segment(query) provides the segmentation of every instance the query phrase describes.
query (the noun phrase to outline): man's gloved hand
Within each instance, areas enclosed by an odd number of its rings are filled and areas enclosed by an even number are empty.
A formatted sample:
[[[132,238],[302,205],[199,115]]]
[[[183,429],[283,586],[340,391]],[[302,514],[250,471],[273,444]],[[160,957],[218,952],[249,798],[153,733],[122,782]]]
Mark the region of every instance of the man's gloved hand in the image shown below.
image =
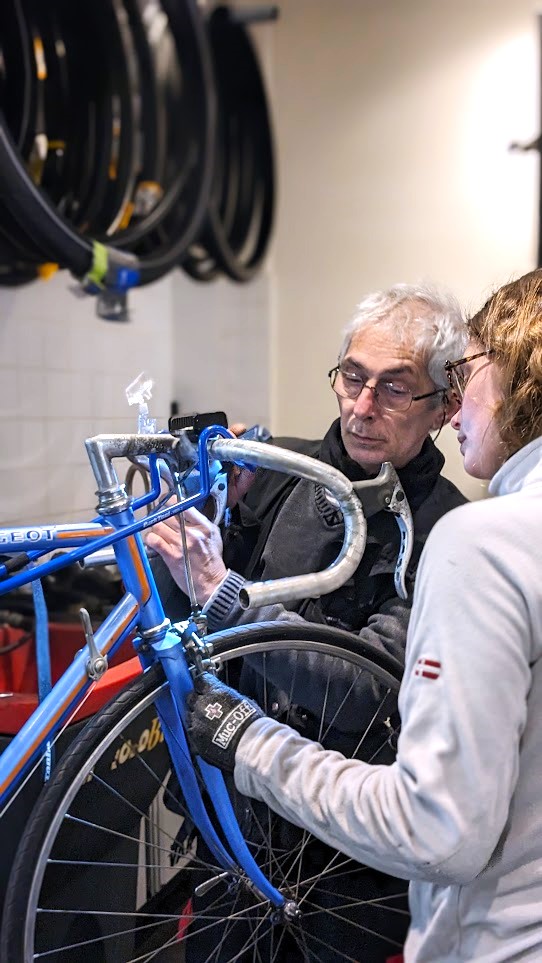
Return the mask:
[[[195,680],[195,688],[187,700],[186,730],[192,751],[209,763],[229,772],[234,772],[236,750],[241,737],[249,726],[265,714],[257,704],[219,681],[210,673],[204,673]]]

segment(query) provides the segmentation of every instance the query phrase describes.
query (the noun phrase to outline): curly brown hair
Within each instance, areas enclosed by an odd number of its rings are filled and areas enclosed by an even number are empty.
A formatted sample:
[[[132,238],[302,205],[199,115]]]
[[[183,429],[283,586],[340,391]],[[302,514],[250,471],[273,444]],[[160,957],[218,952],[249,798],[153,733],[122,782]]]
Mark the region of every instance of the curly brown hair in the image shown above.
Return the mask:
[[[542,434],[542,270],[535,270],[503,286],[493,294],[482,308],[467,323],[470,336],[478,341],[487,350],[494,352],[492,359],[500,369],[503,397],[495,414],[500,434],[509,456]]]

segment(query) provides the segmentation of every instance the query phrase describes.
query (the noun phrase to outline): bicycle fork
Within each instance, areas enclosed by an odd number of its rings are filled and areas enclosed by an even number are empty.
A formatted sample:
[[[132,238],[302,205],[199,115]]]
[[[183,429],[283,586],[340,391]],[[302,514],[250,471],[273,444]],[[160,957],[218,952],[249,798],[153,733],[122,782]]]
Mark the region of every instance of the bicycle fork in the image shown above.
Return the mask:
[[[173,765],[191,817],[210,851],[225,872],[218,878],[243,877],[245,883],[258,897],[271,903],[276,911],[272,922],[293,922],[300,914],[296,903],[288,899],[271,884],[255,861],[240,830],[226,786],[222,772],[196,756],[198,768],[229,847],[229,851],[219,837],[208,814],[188,745],[182,721],[187,698],[194,688],[185,650],[186,643],[193,647],[195,641],[201,652],[201,641],[196,634],[194,623],[189,623],[181,634],[170,628],[161,639],[151,643],[155,658],[160,660],[170,686],[155,699],[158,713]],[[140,650],[141,661],[146,665],[153,660]]]

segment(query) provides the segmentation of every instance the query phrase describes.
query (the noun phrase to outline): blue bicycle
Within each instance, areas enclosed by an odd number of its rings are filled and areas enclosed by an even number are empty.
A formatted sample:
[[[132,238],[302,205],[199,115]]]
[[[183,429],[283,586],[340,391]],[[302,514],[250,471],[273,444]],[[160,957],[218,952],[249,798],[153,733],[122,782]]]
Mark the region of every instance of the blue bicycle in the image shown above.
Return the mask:
[[[80,705],[107,670],[109,660],[130,634],[144,671],[88,723],[52,769],[30,817],[14,863],[6,897],[0,945],[2,963],[37,960],[106,963],[136,961],[277,960],[288,942],[297,960],[354,959],[359,922],[349,881],[358,867],[338,852],[318,866],[311,858],[311,835],[293,827],[290,837],[268,809],[236,794],[218,771],[191,757],[183,726],[184,705],[195,674],[206,668],[239,687],[246,667],[261,680],[263,708],[331,747],[338,728],[351,731],[351,755],[385,763],[392,761],[397,728],[396,699],[402,668],[392,657],[361,642],[357,636],[329,626],[304,623],[257,623],[204,636],[198,616],[172,626],[165,617],[141,534],[149,526],[225,490],[225,464],[259,466],[309,479],[331,491],[343,512],[345,536],[339,558],[325,571],[245,587],[245,606],[319,596],[341,585],[358,566],[365,544],[364,503],[368,512],[385,508],[395,513],[404,537],[397,570],[398,592],[402,592],[412,533],[408,509],[392,466],[384,466],[379,478],[354,487],[341,473],[308,457],[259,442],[233,438],[224,426],[205,427],[194,442],[186,431],[96,436],[85,443],[97,484],[98,517],[89,524],[32,526],[0,530],[0,594],[32,582],[39,603],[39,579],[63,566],[113,550],[125,588],[123,597],[96,631],[83,609],[84,644],[73,662],[0,757],[0,829],[31,773],[51,765],[56,743]],[[383,948],[391,955],[399,945],[389,936],[389,914],[403,913],[404,888],[366,908],[367,928],[381,934]],[[139,499],[130,498],[113,465],[114,458],[128,458],[150,472],[150,491]],[[326,694],[299,717],[296,713],[296,692],[307,690],[306,671],[317,658]],[[264,702],[272,681],[288,676],[288,708]],[[355,693],[368,681],[378,696],[378,708],[365,720]],[[344,881],[344,901],[330,905],[320,898],[327,878]],[[351,926],[351,940],[334,939],[332,922]],[[167,476],[178,500],[159,503]],[[159,504],[142,518],[141,508]]]

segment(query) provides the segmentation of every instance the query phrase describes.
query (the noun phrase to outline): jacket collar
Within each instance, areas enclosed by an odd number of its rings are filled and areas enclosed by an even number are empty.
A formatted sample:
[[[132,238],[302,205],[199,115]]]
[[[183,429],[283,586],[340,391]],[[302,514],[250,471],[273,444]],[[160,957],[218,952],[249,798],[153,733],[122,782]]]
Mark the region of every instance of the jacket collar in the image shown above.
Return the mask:
[[[495,474],[489,483],[488,490],[489,494],[495,496],[510,494],[533,484],[542,484],[542,436],[522,448],[508,459]]]
[[[416,510],[428,496],[433,489],[444,463],[444,456],[436,447],[431,438],[427,436],[418,455],[402,468],[396,470],[412,510]],[[364,480],[368,477],[366,472],[354,461],[349,457],[342,441],[340,430],[340,420],[338,419],[332,423],[322,442],[319,456],[322,461],[338,469],[352,481]]]

